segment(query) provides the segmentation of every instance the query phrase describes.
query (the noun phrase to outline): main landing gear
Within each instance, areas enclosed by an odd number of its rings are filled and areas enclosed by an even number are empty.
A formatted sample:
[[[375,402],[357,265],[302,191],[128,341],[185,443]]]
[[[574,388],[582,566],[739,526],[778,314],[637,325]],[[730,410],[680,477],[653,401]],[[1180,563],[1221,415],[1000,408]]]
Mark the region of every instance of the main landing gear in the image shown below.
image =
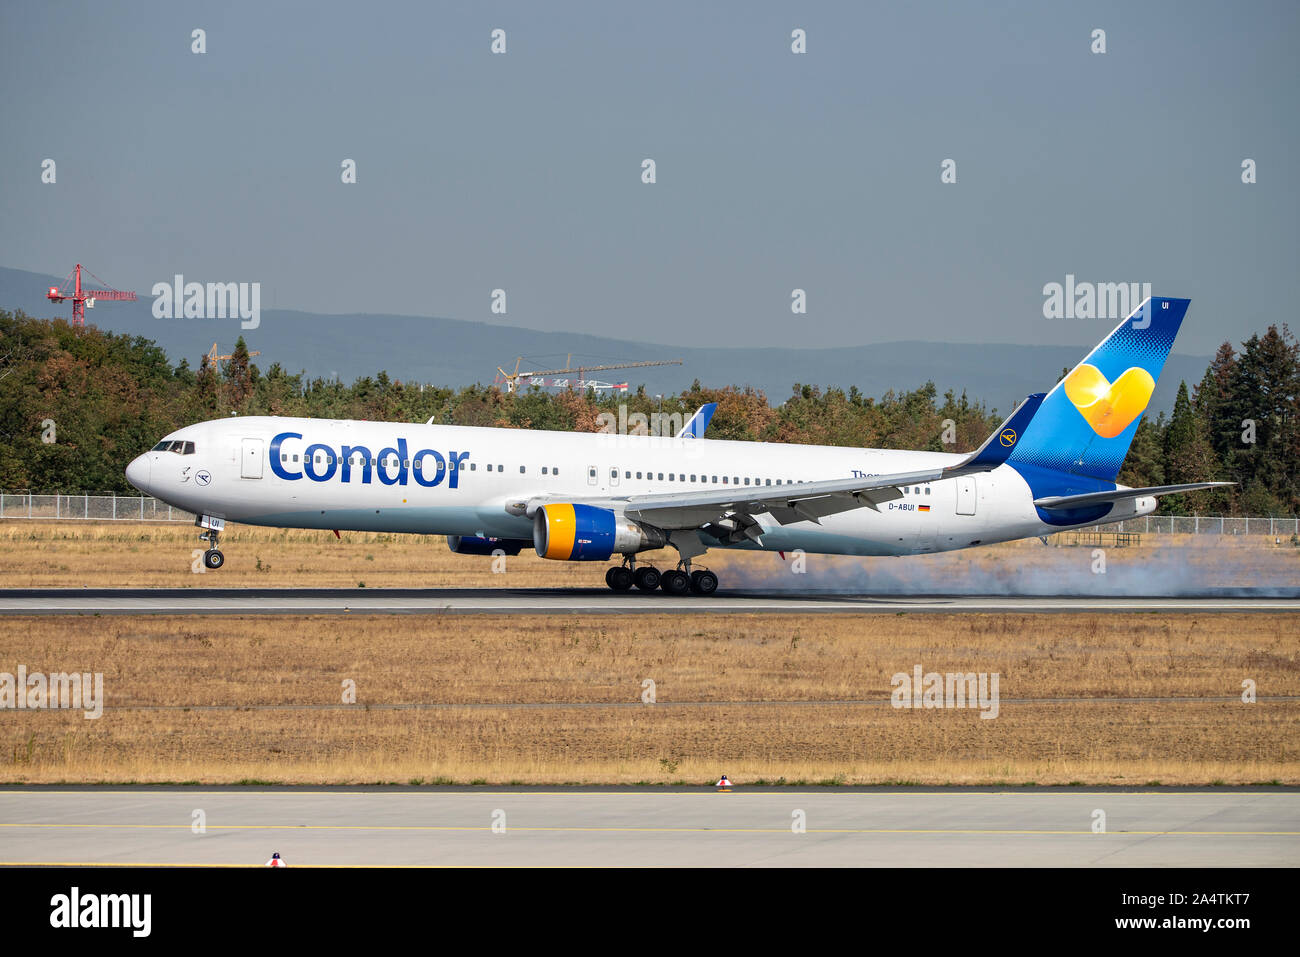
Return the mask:
[[[224,557],[218,546],[220,532],[214,529],[208,529],[198,536],[200,540],[208,543],[208,549],[204,552],[203,561],[206,568],[216,570],[224,566]]]
[[[634,558],[628,557],[621,566],[612,567],[606,571],[606,583],[613,591],[626,592],[634,585],[641,591],[649,592],[659,589],[668,594],[678,596],[688,593],[705,596],[713,594],[718,589],[719,581],[717,575],[706,569],[692,570],[690,559],[682,560],[675,569],[662,572],[652,566],[635,564]]]

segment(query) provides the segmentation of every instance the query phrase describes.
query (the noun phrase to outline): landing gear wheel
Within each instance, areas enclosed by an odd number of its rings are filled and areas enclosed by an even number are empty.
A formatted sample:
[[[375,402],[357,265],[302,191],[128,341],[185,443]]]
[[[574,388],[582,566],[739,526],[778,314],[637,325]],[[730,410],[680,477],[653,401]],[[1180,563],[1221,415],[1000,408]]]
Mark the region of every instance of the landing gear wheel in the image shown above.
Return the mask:
[[[607,584],[613,591],[628,591],[633,586],[633,572],[625,566],[616,566],[608,569],[605,578]]]
[[[690,578],[683,570],[671,570],[662,574],[661,587],[664,592],[673,595],[684,595],[690,590]]]
[[[224,557],[221,551],[214,548],[205,551],[203,558],[205,566],[209,569],[215,570],[221,568],[224,563]]]
[[[643,565],[638,568],[634,574],[635,586],[642,591],[652,591],[658,588],[660,584],[661,574],[654,566]]]
[[[717,575],[707,570],[698,570],[692,573],[690,581],[690,588],[693,593],[699,595],[712,595],[718,587],[719,581]]]

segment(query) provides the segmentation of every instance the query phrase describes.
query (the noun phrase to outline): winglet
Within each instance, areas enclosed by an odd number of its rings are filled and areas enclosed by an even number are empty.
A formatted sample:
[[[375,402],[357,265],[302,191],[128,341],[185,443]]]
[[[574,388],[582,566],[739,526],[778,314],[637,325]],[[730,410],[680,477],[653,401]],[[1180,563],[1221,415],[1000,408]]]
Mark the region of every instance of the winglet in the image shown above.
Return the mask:
[[[953,477],[960,474],[989,471],[1001,465],[1008,459],[1044,400],[1046,393],[1033,393],[1021,402],[999,428],[992,433],[980,447],[965,460],[944,470],[945,477]]]
[[[686,423],[676,437],[681,438],[689,437],[698,438],[703,438],[709,424],[717,406],[717,402],[710,402],[700,407]]]

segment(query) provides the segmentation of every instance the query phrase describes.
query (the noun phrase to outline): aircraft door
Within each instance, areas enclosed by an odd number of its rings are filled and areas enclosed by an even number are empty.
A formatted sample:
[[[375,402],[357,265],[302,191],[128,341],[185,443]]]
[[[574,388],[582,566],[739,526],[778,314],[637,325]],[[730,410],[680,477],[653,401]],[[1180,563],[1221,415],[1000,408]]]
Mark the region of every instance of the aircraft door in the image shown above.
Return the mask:
[[[241,457],[241,477],[247,479],[261,479],[263,475],[263,440],[256,438],[244,438],[242,442]]]
[[[956,478],[957,488],[956,515],[972,515],[976,514],[976,479],[973,475]]]

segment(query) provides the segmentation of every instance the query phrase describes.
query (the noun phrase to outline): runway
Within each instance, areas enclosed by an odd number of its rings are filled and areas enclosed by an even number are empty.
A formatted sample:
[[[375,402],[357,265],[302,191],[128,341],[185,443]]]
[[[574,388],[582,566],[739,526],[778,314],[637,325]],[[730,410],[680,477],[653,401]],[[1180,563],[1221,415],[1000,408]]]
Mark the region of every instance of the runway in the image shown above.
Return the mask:
[[[824,791],[781,789],[748,791],[741,787],[729,794],[696,788],[687,790],[376,790],[29,789],[0,791],[0,864],[157,865],[257,866],[278,851],[289,866],[978,866],[1095,866],[1106,867],[1295,866],[1300,863],[1300,792],[1271,790],[1200,792],[894,790]]]
[[[599,589],[193,589],[158,588],[149,589],[0,589],[0,614],[338,614],[359,613],[454,614],[799,613],[970,613],[1155,612],[1178,613],[1260,612],[1300,612],[1300,593],[1275,597],[1243,595],[1233,591],[1196,597],[896,596],[744,591],[721,592],[709,597],[632,592],[621,594]]]

